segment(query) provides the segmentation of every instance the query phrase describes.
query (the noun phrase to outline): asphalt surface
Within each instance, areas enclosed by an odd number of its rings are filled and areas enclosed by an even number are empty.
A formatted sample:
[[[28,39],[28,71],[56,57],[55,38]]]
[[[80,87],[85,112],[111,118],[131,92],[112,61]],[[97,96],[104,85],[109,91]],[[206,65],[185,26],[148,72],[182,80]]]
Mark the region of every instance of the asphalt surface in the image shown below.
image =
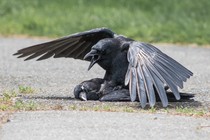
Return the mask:
[[[22,112],[16,113],[9,118],[10,122],[4,124],[0,131],[0,139],[6,140],[21,139],[129,139],[196,139],[209,139],[210,135],[210,118],[200,118],[181,116],[177,116],[165,114],[153,114],[113,112],[99,112],[77,111],[36,111],[34,112]],[[88,63],[78,60],[61,58],[57,59],[52,58],[47,60],[38,62],[33,60],[29,61],[24,61],[11,55],[17,51],[17,50],[27,46],[46,41],[42,39],[26,39],[4,38],[0,38],[0,95],[6,90],[18,89],[19,84],[33,87],[36,91],[35,95],[30,95],[30,99],[39,102],[45,102],[50,104],[54,103],[55,100],[62,104],[64,102],[66,104],[74,102],[73,95],[73,89],[75,85],[85,80],[97,77],[103,77],[104,71],[96,65],[91,71],[87,71]],[[189,105],[210,111],[210,48],[192,47],[183,46],[183,47],[176,46],[160,45],[159,48],[164,52],[191,70],[195,75],[185,83],[184,88],[181,92],[195,94],[194,102]]]
[[[6,124],[3,128],[3,140],[10,140],[14,139],[17,140],[28,139],[26,140],[35,139],[56,139],[67,139],[65,140],[74,139],[95,140],[106,139],[108,140],[113,139],[127,140],[140,139],[163,139],[196,140],[200,139],[205,140],[209,139],[210,134],[207,127],[205,127],[209,122],[209,120],[192,118],[188,117],[157,114],[144,114],[134,113],[98,112],[77,112],[73,111],[69,112],[61,111],[47,111],[43,112],[37,112],[17,113],[11,118],[11,122]]]

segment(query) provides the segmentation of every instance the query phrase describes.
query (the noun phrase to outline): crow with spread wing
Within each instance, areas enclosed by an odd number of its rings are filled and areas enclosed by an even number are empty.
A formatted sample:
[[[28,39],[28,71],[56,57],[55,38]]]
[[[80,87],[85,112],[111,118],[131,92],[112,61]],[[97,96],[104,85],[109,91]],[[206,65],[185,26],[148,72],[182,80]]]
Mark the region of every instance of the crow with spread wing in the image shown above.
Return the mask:
[[[18,58],[27,57],[25,60],[27,60],[39,57],[37,60],[43,60],[52,57],[57,58],[62,57],[66,57],[90,61],[90,64],[88,70],[96,63],[106,71],[105,75],[103,79],[97,78],[87,81],[85,81],[75,87],[74,92],[76,98],[83,100],[91,100],[112,101],[125,101],[129,100],[134,101],[138,100],[143,108],[144,108],[148,102],[150,106],[154,106],[158,98],[162,103],[163,107],[168,106],[168,99],[166,90],[169,88],[172,92],[176,100],[180,100],[180,94],[177,87],[183,88],[183,83],[194,74],[193,73],[176,61],[152,45],[145,43],[133,40],[121,35],[118,35],[106,28],[98,28],[87,31],[70,35],[65,37],[48,42],[32,46],[19,50],[13,55],[19,55]]]

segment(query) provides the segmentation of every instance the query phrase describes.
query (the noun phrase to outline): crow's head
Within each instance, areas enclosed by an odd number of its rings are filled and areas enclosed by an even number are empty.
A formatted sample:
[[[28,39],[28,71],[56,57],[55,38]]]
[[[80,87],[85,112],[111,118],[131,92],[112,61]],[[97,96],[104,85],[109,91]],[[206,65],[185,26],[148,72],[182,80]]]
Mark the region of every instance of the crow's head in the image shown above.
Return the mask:
[[[113,38],[107,38],[109,39],[105,39],[101,40],[92,47],[90,52],[86,54],[84,58],[85,60],[89,60],[91,61],[89,66],[88,69],[88,70],[96,63],[97,63],[103,68],[106,70],[110,69],[113,60],[116,56],[118,51],[120,51],[120,42],[117,40]]]

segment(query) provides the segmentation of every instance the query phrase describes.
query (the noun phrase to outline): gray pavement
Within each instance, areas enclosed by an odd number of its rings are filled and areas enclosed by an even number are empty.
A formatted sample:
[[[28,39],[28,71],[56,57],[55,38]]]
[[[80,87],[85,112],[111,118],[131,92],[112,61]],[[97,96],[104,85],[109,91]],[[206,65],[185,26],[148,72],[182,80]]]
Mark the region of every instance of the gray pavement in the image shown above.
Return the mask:
[[[10,117],[11,121],[3,125],[3,126],[0,130],[0,139],[6,140],[21,139],[129,139],[201,139],[209,139],[210,135],[210,118],[198,118],[182,116],[176,116],[164,114],[123,113],[100,112],[60,111],[45,111],[41,112],[37,111],[35,112],[22,112],[16,113]],[[104,71],[96,65],[91,71],[87,72],[88,63],[79,60],[59,58],[60,59],[50,59],[38,62],[33,60],[26,62],[20,59],[16,59],[12,54],[16,52],[18,49],[46,41],[42,39],[26,39],[4,38],[0,38],[0,95],[5,90],[17,89],[19,85],[31,86],[38,91],[33,95],[30,95],[34,98],[41,97],[37,100],[45,100],[46,102],[50,102],[54,99],[61,99],[59,103],[64,103],[73,102],[73,100],[63,100],[73,96],[72,92],[75,85],[84,80],[85,80],[97,77],[103,77]],[[204,109],[210,112],[210,48],[188,47],[184,47],[160,45],[160,49],[194,72],[194,76],[183,86],[185,86],[182,92],[191,93],[195,94],[195,103],[199,103],[199,107]]]
[[[102,140],[100,139],[108,140],[112,139],[125,140],[141,139],[148,140],[154,139],[161,140],[171,140],[175,139],[180,140],[198,140],[200,139],[205,140],[209,140],[210,134],[209,128],[204,126],[210,123],[207,119],[187,117],[181,116],[175,116],[159,114],[126,113],[106,112],[92,112],[84,111],[86,112],[70,111],[45,111],[43,112],[27,112],[17,113],[11,118],[11,122],[4,125],[2,132],[3,133],[2,140],[31,140],[29,139],[36,140],[42,139],[57,140],[81,139],[88,140]]]

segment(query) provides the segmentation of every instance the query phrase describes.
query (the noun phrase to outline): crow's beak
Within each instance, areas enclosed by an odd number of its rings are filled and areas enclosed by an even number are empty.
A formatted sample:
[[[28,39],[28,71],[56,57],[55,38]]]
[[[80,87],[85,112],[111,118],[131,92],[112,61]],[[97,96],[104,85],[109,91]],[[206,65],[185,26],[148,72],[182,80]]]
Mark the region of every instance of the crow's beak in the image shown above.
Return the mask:
[[[87,97],[86,92],[82,92],[79,94],[79,98],[83,101],[87,101]]]
[[[91,50],[90,52],[85,55],[84,59],[86,60],[90,60],[91,61],[89,66],[88,69],[89,71],[95,63],[99,60],[101,56],[98,54],[97,50]]]

